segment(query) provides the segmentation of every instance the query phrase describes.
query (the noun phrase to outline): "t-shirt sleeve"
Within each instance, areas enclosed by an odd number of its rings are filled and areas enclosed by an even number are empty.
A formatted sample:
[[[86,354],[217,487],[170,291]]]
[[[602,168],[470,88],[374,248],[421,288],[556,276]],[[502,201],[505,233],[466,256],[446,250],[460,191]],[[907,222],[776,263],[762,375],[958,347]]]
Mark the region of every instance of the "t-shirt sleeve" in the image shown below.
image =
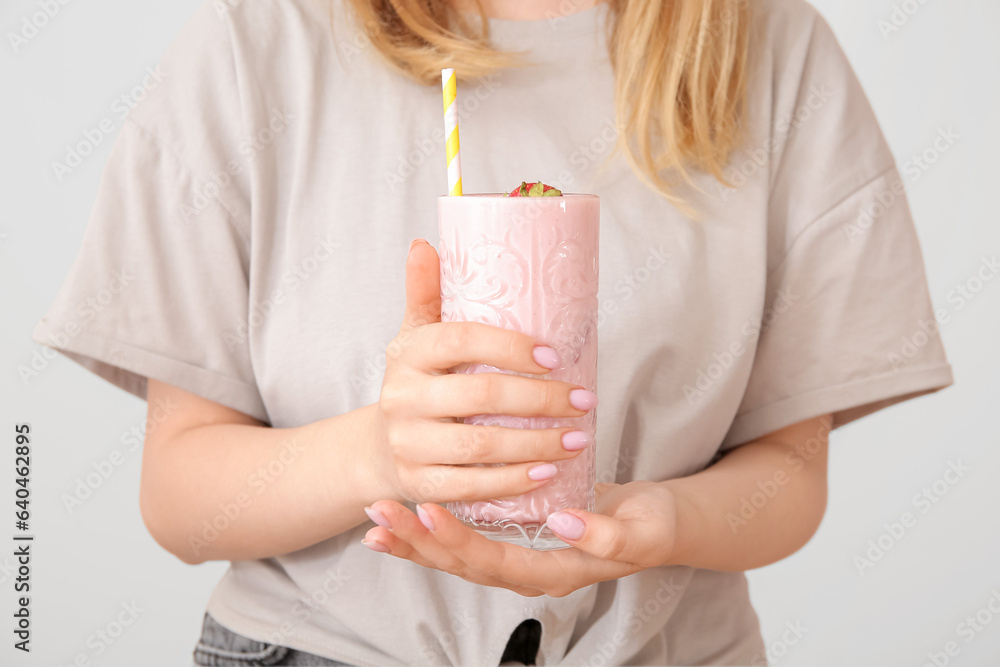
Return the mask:
[[[108,381],[143,399],[149,378],[169,383],[267,422],[267,416],[252,370],[248,333],[250,246],[250,182],[248,164],[241,149],[243,116],[227,20],[206,2],[180,32],[146,82],[146,95],[124,120],[102,175],[78,256],[49,310],[34,327],[33,341],[52,347]]]
[[[953,382],[928,289],[923,259],[902,179],[861,86],[827,23],[813,10],[810,31],[795,30],[788,44],[777,47],[776,61],[787,63],[777,84],[772,134],[786,136],[777,149],[771,178],[767,288],[752,369],[740,407],[720,449],[725,450],[806,419],[832,412],[835,428],[889,406],[946,387]]]

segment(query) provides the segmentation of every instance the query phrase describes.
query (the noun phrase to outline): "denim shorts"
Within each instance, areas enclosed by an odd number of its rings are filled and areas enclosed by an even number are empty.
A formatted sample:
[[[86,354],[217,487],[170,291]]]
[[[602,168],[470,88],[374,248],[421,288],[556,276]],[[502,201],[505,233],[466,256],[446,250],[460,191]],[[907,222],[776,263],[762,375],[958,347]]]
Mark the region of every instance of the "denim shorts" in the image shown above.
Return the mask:
[[[194,666],[234,667],[287,666],[316,666],[353,667],[348,664],[286,647],[250,639],[229,630],[206,612],[203,620],[202,633],[194,651]],[[540,639],[541,625],[533,619],[522,623],[512,634],[501,661],[500,665],[534,665]]]
[[[228,629],[207,613],[204,617],[201,636],[194,651],[194,665],[201,666],[230,667],[285,666],[297,665],[318,666],[351,667],[348,663],[340,662],[282,646],[254,640],[238,634]]]

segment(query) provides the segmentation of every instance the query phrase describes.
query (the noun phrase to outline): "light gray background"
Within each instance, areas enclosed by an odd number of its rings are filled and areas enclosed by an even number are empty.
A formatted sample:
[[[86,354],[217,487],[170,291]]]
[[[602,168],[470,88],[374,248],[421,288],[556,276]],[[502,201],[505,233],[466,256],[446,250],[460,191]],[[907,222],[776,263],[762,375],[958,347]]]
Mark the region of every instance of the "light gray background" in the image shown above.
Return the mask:
[[[984,612],[993,622],[971,635],[958,633],[958,624],[986,607],[994,590],[1000,607],[1000,532],[996,516],[1000,486],[992,477],[1000,466],[998,333],[1000,329],[1000,277],[987,283],[960,311],[947,295],[976,274],[984,258],[1000,254],[999,155],[1000,151],[1000,4],[992,0],[896,0],[900,9],[918,9],[898,30],[883,36],[878,21],[892,19],[893,3],[886,0],[815,0],[837,33],[868,92],[900,166],[932,145],[939,129],[952,128],[961,138],[919,178],[907,181],[936,308],[946,308],[952,317],[941,333],[958,382],[953,388],[879,413],[833,433],[830,505],[818,534],[804,549],[779,564],[750,573],[752,592],[774,665],[922,665],[954,640],[959,654],[940,659],[966,667],[996,665],[1000,654],[1000,615]],[[69,3],[15,55],[6,34],[20,30],[22,18],[38,11],[37,0],[9,0],[0,6],[3,158],[0,167],[0,306],[2,313],[0,383],[0,595],[0,664],[68,666],[81,654],[98,665],[187,665],[208,595],[225,568],[220,562],[188,567],[157,546],[143,528],[137,504],[141,450],[129,452],[122,436],[144,423],[145,405],[59,356],[25,384],[16,370],[44,350],[29,341],[30,329],[48,307],[75,256],[113,136],[60,184],[50,166],[106,116],[120,129],[112,102],[138,84],[201,1]],[[34,427],[32,532],[37,535],[32,574],[33,650],[29,659],[13,649],[10,629],[14,600],[10,535],[13,531],[13,425],[24,421]],[[124,452],[124,462],[71,514],[60,500],[116,448]],[[884,524],[895,522],[908,510],[918,519],[873,566],[859,573],[854,559],[869,550],[869,540],[889,542]],[[913,495],[942,478],[952,461],[970,468],[926,514],[913,504]],[[134,624],[99,655],[92,634],[116,619],[122,604],[135,602],[142,610]]]

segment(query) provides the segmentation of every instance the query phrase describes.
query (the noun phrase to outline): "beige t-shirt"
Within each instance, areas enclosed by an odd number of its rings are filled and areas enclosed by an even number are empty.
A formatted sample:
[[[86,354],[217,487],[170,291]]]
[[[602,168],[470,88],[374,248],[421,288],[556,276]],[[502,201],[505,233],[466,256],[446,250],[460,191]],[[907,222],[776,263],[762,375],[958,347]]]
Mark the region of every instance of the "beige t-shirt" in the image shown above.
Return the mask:
[[[599,173],[615,137],[611,72],[604,42],[605,5],[549,21],[490,21],[497,47],[527,50],[538,66],[460,83],[463,174],[466,192],[497,192],[538,177],[567,191],[601,196],[598,473],[600,481],[661,480],[701,471],[720,452],[801,420],[832,411],[838,426],[891,404],[947,386],[953,380],[934,322],[918,240],[894,161],[860,85],[826,22],[804,0],[765,0],[756,4],[747,145],[727,171],[732,190],[699,176],[704,195],[691,195],[705,219],[692,222],[641,183],[618,156]],[[376,49],[335,8],[333,37],[324,0],[256,0],[205,3],[164,55],[164,82],[128,117],[110,155],[78,259],[33,340],[59,349],[95,373],[143,398],[148,376],[178,386],[284,429],[371,404],[378,399],[386,346],[398,330],[404,303],[404,260],[413,237],[437,241],[436,198],[447,190],[440,89],[417,85],[384,66]],[[529,617],[543,624],[538,665],[741,664],[763,660],[763,643],[743,574],[663,566],[583,589],[563,598],[526,598],[372,552],[360,544],[368,523],[301,551],[270,559],[234,562],[210,598],[209,611],[236,632],[358,665],[497,665],[512,629]],[[738,528],[739,505],[724,520]]]

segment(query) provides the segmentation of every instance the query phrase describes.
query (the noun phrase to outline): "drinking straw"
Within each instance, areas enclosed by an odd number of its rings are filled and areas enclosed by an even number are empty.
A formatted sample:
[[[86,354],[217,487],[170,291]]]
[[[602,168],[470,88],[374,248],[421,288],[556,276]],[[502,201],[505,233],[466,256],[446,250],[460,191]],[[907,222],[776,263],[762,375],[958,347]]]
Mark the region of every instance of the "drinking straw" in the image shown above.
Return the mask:
[[[457,79],[453,68],[442,69],[442,77],[445,127],[449,196],[462,196],[462,187],[457,104]]]

